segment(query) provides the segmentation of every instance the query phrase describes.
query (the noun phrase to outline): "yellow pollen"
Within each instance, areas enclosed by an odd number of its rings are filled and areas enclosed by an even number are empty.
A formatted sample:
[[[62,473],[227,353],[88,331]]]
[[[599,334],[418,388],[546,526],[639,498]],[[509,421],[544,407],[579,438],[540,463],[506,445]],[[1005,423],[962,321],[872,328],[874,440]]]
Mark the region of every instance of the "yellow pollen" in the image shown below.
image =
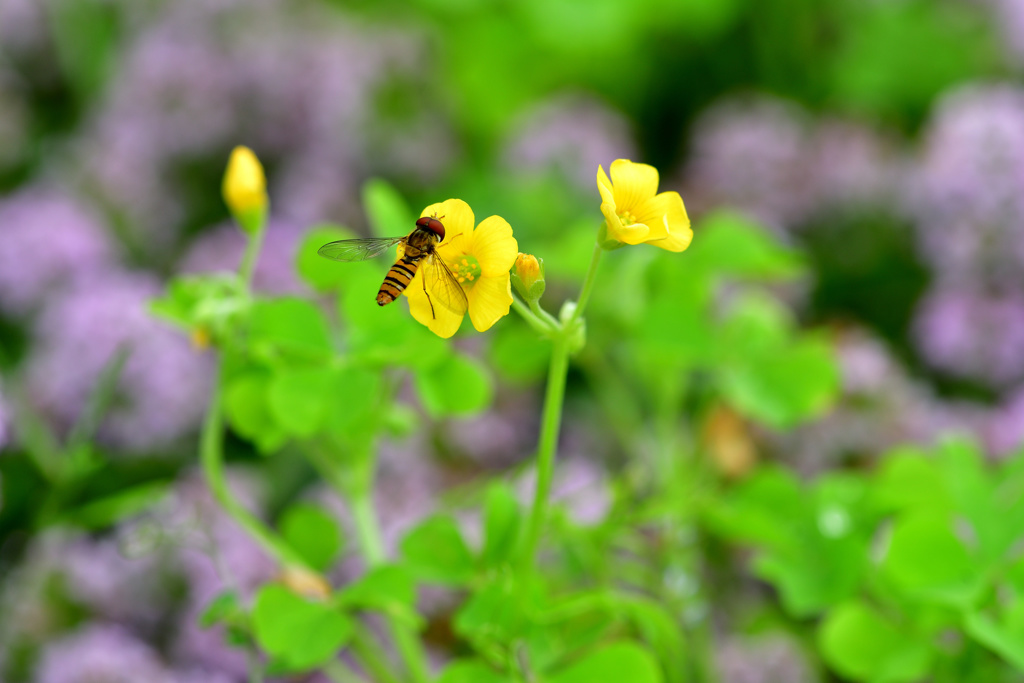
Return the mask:
[[[467,254],[459,260],[454,271],[457,279],[460,283],[464,284],[468,282],[473,283],[481,274],[481,268],[478,261],[474,256]]]
[[[621,211],[618,215],[624,226],[625,225],[632,225],[637,223],[637,219],[631,212],[627,211]]]

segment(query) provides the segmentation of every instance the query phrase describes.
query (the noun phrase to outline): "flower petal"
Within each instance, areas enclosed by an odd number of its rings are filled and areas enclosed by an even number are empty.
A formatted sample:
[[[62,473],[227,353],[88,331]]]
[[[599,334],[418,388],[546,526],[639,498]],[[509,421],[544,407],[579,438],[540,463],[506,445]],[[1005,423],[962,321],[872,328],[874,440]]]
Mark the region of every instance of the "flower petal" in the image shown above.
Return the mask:
[[[632,245],[640,244],[646,241],[650,232],[649,227],[641,223],[625,226],[616,213],[614,204],[602,203],[601,210],[605,217],[608,230],[608,236],[617,241]]]
[[[464,200],[452,198],[426,207],[421,213],[421,217],[430,216],[435,216],[441,221],[445,228],[445,238],[438,247],[439,252],[447,260],[452,260],[456,257],[466,253],[466,241],[475,224],[475,217],[469,205]]]
[[[612,184],[601,165],[599,166],[597,177],[597,184],[602,201],[602,203],[608,203],[614,205],[615,202]]]
[[[516,260],[518,253],[518,244],[513,235],[512,229],[508,222],[498,216],[490,216],[479,224],[473,232],[466,252],[476,257],[479,263],[483,277],[496,277],[509,272]]]
[[[648,241],[651,245],[674,252],[681,252],[689,246],[693,235],[688,216],[681,197],[675,192],[665,192],[658,195],[654,200],[659,200],[667,205],[667,209],[662,219],[668,232],[668,236],[658,239],[651,237]]]
[[[659,178],[657,169],[647,164],[635,163],[625,159],[618,159],[612,162],[610,169],[616,207],[618,212],[629,211],[634,212],[648,199],[654,197],[657,191]]]
[[[483,277],[467,291],[469,302],[469,314],[474,327],[481,332],[485,331],[495,324],[500,318],[508,314],[512,303],[510,276],[506,273],[496,277]]]
[[[409,302],[409,309],[414,319],[426,326],[441,338],[449,338],[458,331],[464,316],[453,312],[435,303],[432,309],[430,301],[424,292],[422,282],[418,279],[422,276],[418,272],[404,292]]]

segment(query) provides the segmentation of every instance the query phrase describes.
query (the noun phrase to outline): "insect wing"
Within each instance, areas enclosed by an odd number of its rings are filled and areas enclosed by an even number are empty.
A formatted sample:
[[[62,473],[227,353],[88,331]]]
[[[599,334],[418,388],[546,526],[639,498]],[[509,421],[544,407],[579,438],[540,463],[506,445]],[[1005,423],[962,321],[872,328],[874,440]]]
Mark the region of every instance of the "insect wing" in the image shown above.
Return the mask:
[[[440,256],[435,253],[425,259],[421,267],[427,291],[434,301],[455,314],[462,315],[467,311],[468,303],[465,292],[450,269]]]
[[[328,243],[320,247],[317,253],[322,256],[332,260],[349,262],[360,261],[376,257],[388,250],[392,246],[406,240],[405,236],[389,238],[362,238],[341,240]]]

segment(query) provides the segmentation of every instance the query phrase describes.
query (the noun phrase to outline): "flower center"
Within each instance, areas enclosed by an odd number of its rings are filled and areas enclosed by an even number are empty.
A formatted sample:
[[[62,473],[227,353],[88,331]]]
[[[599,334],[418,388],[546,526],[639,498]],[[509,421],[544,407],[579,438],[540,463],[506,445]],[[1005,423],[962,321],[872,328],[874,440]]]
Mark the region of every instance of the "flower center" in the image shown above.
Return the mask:
[[[628,210],[624,210],[620,212],[619,211],[618,216],[623,225],[627,226],[636,224],[638,222],[635,216]]]
[[[465,254],[457,259],[453,265],[453,271],[458,282],[463,285],[472,284],[481,277],[481,268],[477,259],[473,256],[469,254]]]

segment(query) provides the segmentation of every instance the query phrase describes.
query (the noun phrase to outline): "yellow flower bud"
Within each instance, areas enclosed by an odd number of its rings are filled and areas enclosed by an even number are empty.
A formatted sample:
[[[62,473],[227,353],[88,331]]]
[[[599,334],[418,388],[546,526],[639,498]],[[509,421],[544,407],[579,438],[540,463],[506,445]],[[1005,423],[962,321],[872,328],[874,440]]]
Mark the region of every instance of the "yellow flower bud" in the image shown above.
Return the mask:
[[[268,198],[266,190],[266,182],[263,168],[253,151],[246,146],[238,146],[232,151],[224,177],[222,189],[224,200],[234,216],[244,230],[251,233],[259,231],[263,225],[268,205]]]
[[[545,291],[546,284],[544,276],[543,260],[529,254],[519,253],[511,273],[512,282],[518,292],[527,302],[538,301]]]
[[[278,578],[282,584],[298,595],[316,600],[325,600],[331,595],[331,586],[321,574],[299,567],[292,566],[283,568]]]

